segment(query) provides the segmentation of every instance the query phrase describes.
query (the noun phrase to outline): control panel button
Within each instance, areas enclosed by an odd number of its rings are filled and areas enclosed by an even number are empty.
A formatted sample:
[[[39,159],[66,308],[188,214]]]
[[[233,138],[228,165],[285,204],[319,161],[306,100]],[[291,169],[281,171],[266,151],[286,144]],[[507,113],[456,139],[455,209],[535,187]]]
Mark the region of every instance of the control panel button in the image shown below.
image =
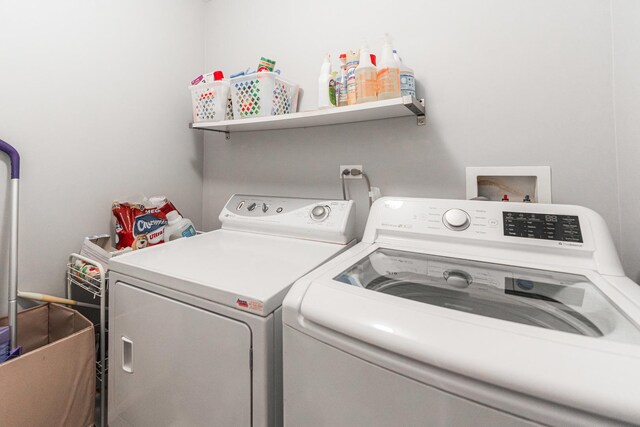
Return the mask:
[[[253,203],[249,205],[247,209],[249,210],[247,211],[254,211],[257,206],[257,204],[255,203]]]
[[[276,210],[277,213],[281,213],[283,210],[283,208],[282,207],[278,207]]]
[[[262,210],[265,214],[268,211],[269,207],[266,203],[263,203],[262,206]]]
[[[457,231],[461,231],[467,229],[470,224],[470,218],[466,211],[459,209],[455,208],[449,210],[444,213],[443,218],[443,222],[449,229]]]
[[[317,221],[323,221],[329,216],[330,210],[329,206],[323,205],[325,206],[319,205],[317,205],[312,209],[310,214],[311,218]]]
[[[236,209],[237,210],[241,210],[245,203],[245,201],[240,201],[237,206]]]

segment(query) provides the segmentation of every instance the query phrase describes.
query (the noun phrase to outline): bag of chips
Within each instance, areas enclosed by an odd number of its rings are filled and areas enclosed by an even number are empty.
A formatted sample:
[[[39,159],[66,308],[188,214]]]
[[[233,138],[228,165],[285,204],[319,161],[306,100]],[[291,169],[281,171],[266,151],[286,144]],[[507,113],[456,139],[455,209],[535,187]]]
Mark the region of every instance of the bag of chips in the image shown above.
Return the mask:
[[[134,250],[163,243],[164,239],[164,229],[167,223],[166,214],[171,211],[177,210],[171,202],[164,197],[154,197],[150,198],[145,198],[142,203],[126,202],[113,201],[112,212],[115,218],[115,227],[116,249],[120,250],[125,248],[130,247]]]

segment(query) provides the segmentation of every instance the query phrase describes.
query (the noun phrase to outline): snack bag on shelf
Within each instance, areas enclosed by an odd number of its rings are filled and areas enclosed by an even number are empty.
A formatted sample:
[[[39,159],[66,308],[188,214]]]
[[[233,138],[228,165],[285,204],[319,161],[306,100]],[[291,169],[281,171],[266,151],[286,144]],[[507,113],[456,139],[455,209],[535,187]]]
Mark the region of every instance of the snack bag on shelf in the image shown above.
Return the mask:
[[[135,250],[162,243],[164,238],[164,229],[167,224],[166,214],[176,209],[174,205],[165,197],[153,197],[145,198],[142,203],[113,201],[112,212],[115,218],[115,228],[116,248],[118,250],[129,247]]]

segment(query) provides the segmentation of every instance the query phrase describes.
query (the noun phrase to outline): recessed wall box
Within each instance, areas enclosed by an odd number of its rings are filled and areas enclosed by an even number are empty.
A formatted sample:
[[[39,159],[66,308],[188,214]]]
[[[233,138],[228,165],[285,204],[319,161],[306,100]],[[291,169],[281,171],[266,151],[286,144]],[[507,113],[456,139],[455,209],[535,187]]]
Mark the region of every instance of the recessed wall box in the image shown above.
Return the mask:
[[[511,202],[522,202],[527,195],[533,203],[551,203],[551,169],[547,166],[520,166],[518,167],[466,167],[466,199],[481,197],[489,200],[502,201],[505,195]]]

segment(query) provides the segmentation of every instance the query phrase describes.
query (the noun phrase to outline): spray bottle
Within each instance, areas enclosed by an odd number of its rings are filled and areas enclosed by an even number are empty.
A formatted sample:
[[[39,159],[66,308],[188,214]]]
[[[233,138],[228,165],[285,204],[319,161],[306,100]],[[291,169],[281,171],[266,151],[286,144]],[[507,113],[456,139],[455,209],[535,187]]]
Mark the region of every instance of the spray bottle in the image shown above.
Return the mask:
[[[413,70],[405,65],[402,60],[398,55],[396,50],[393,49],[394,57],[400,66],[400,87],[402,96],[416,96],[416,87],[415,78]]]
[[[347,75],[347,104],[352,105],[356,104],[356,81],[355,70],[359,63],[359,51],[347,51],[346,57],[347,65],[346,63]]]
[[[379,63],[377,74],[378,100],[396,98],[401,96],[400,85],[400,67],[393,55],[393,49],[389,34],[385,34],[385,41],[382,48],[382,54]]]
[[[376,69],[371,60],[371,55],[368,47],[365,43],[360,50],[360,56],[359,65],[355,68],[356,80],[356,99],[358,104],[377,100],[377,74]]]
[[[324,109],[336,107],[335,85],[335,81],[332,76],[331,68],[330,55],[326,53],[321,69],[320,75],[318,79],[318,109]]]
[[[346,53],[342,53],[339,57],[340,61],[340,71],[336,80],[336,88],[337,106],[347,106],[347,82],[346,59]]]

